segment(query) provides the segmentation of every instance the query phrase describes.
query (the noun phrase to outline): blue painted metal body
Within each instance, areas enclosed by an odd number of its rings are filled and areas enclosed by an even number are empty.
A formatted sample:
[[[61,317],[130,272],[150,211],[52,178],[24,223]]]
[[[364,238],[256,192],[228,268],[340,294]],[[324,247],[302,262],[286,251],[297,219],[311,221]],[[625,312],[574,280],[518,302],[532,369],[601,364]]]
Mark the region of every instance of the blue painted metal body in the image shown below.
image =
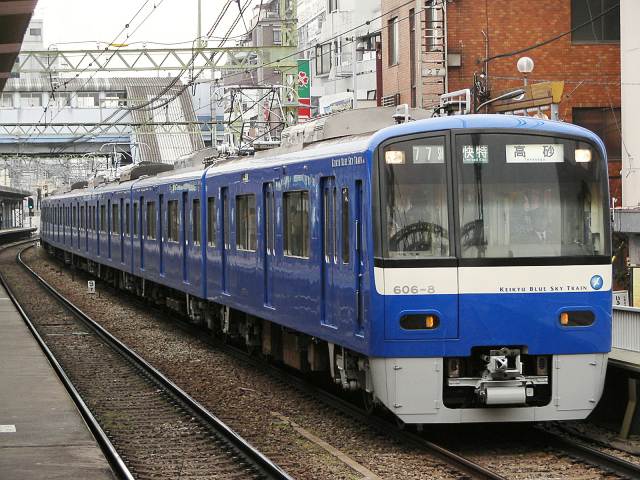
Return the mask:
[[[519,294],[406,295],[379,295],[374,282],[374,248],[371,183],[377,146],[391,138],[427,132],[466,129],[520,129],[555,135],[581,136],[596,145],[605,159],[604,144],[591,132],[569,124],[510,116],[479,115],[431,119],[386,128],[370,136],[315,144],[298,152],[265,158],[239,160],[196,171],[163,175],[94,189],[45,199],[45,206],[82,204],[96,207],[96,217],[102,204],[108,206],[113,202],[131,205],[129,235],[73,230],[73,238],[80,239],[80,249],[68,240],[71,230],[59,236],[55,227],[45,228],[42,238],[49,244],[189,294],[229,306],[367,355],[378,357],[468,356],[472,347],[486,345],[526,345],[530,354],[568,354],[609,351],[611,334],[611,292]],[[326,177],[339,194],[346,187],[350,195],[362,188],[360,228],[363,236],[358,240],[354,227],[349,232],[350,263],[343,263],[339,257],[328,262],[323,247],[323,182]],[[298,190],[309,191],[310,258],[291,257],[284,254],[283,220],[283,193]],[[235,196],[247,194],[256,195],[257,243],[255,252],[236,249]],[[589,328],[559,328],[557,318],[563,307],[588,307],[596,313],[596,322]],[[444,320],[438,330],[403,331],[398,323],[402,312],[436,313]],[[270,254],[266,246],[264,189],[275,193],[275,250]],[[178,201],[179,242],[167,241],[167,201]],[[201,200],[200,243],[194,242],[190,211],[194,199]],[[156,202],[156,239],[146,236],[146,202]],[[217,230],[212,241],[208,241],[207,199],[214,198]],[[229,207],[229,243],[224,245],[224,203]],[[349,219],[357,218],[358,201],[349,202]],[[342,245],[341,230],[336,230],[336,245]],[[134,208],[138,208],[138,225],[134,228]],[[360,306],[354,292],[361,287]],[[340,218],[340,205],[336,214]]]

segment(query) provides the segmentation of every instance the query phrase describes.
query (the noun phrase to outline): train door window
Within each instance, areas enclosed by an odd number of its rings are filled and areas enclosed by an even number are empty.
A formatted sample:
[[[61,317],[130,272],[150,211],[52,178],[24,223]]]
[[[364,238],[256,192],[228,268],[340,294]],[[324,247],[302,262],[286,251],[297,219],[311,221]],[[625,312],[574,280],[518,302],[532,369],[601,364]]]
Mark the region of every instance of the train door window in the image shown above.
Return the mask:
[[[146,207],[146,227],[147,225],[146,234],[146,238],[151,240],[156,239],[156,215],[155,202],[147,202]]]
[[[284,211],[284,255],[305,258],[309,258],[309,206],[308,191],[294,191],[283,193]]]
[[[209,246],[213,247],[216,245],[217,227],[217,219],[215,205],[215,197],[207,197],[207,242]]]
[[[179,237],[178,224],[178,200],[169,200],[167,209],[168,215],[168,221],[167,225],[168,229],[168,241],[178,242]]]
[[[106,206],[104,205],[100,205],[100,231],[102,232],[106,232],[107,230],[107,221]]]
[[[200,245],[201,241],[201,218],[200,199],[193,199],[192,204],[192,240],[194,245]]]
[[[275,209],[274,194],[271,188],[267,188],[266,193],[265,209],[266,245],[267,253],[273,255],[275,247],[275,217],[274,213]]]
[[[133,210],[133,235],[136,236],[138,235],[138,223],[139,225],[138,216],[138,203],[134,201]]]
[[[119,234],[120,232],[119,225],[120,227],[119,207],[115,202],[112,206],[112,215],[111,219],[112,227],[112,233],[115,234]]]
[[[342,188],[342,199],[341,210],[342,226],[341,230],[342,240],[341,244],[342,246],[342,261],[344,264],[348,264],[350,260],[350,217],[349,192],[348,188]]]
[[[125,205],[124,226],[125,233],[128,237],[130,234],[130,204],[127,202]]]
[[[324,216],[323,235],[323,249],[326,261],[331,261],[335,254],[334,230],[335,229],[331,222],[335,222],[335,199],[333,193],[333,189],[329,188],[323,188],[323,211],[325,212]]]
[[[72,208],[72,225],[75,229],[77,226],[77,212],[75,204]]]
[[[84,206],[80,206],[80,228],[84,228],[85,226],[85,220],[84,215],[85,213]]]
[[[236,246],[238,250],[256,251],[256,218],[255,195],[250,195],[244,195],[236,196]]]
[[[226,187],[223,191],[223,195],[222,199],[223,205],[223,225],[224,247],[227,251],[230,247],[230,210],[228,198],[228,191]]]

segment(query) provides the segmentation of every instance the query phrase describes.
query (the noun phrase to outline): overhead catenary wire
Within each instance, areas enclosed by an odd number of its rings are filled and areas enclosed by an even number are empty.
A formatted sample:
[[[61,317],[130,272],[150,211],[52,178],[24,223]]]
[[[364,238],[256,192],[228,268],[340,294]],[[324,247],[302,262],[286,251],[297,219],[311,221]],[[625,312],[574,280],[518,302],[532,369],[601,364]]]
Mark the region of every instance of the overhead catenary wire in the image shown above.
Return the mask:
[[[330,42],[365,26],[369,26],[374,21],[389,15],[399,8],[415,3],[415,0],[409,0],[404,3],[394,8],[373,17],[360,24],[350,28],[324,41]],[[309,50],[315,49],[316,45],[312,45],[296,51],[292,53],[263,64],[257,65],[234,74],[228,75],[227,78],[253,71],[272,65],[276,65],[282,61],[299,55]],[[134,107],[120,107],[123,109],[132,110],[139,109],[152,110],[163,107],[175,99],[192,84],[187,82],[174,96],[151,108],[146,108],[160,97],[150,100],[141,106],[137,105]],[[72,144],[92,134],[99,128],[106,126],[107,129],[113,124],[107,123],[115,116],[112,115],[107,118],[98,124],[89,132],[67,142],[59,151],[61,152],[67,149]],[[398,18],[397,22],[407,21],[412,15],[410,14],[402,18]],[[389,25],[384,25],[379,29],[374,31],[373,33],[381,32],[383,30],[389,28]],[[425,8],[413,12],[414,17],[420,14],[426,9]],[[355,42],[356,38],[343,43],[343,45],[348,45]],[[200,72],[191,81],[195,81],[204,70],[203,67]],[[233,25],[234,29],[239,21],[238,16]],[[114,122],[117,122],[127,114],[126,110],[121,117]],[[220,15],[225,13],[227,9],[223,9],[220,13]],[[200,108],[205,108],[214,102],[212,102]],[[265,83],[260,81],[259,85]],[[173,79],[177,82],[177,77]]]
[[[77,142],[90,135],[94,135],[103,125],[110,126],[109,122],[120,113],[120,115],[114,122],[118,122],[131,111],[144,109],[145,111],[149,111],[164,107],[177,98],[192,84],[188,83],[182,87],[172,96],[159,104],[149,107],[163,97],[169,90],[175,86],[182,76],[190,67],[197,57],[200,49],[194,47],[195,52],[185,67],[181,69],[180,73],[176,75],[162,91],[149,100],[141,104],[133,106],[121,106],[105,119],[97,124],[88,132],[65,143],[67,147],[63,147],[58,151],[62,152],[72,144]],[[223,38],[219,44],[219,48],[222,47],[237,25],[240,20],[240,16],[248,7],[252,0],[247,0],[239,9],[239,13]],[[228,8],[222,8],[213,26],[219,25],[221,19],[225,15]],[[192,82],[199,77],[205,69],[205,66],[193,77]],[[234,1],[232,0],[227,0],[226,7]],[[211,34],[214,30],[213,27],[209,31]]]
[[[138,17],[150,0],[145,0],[135,13],[119,32],[111,43],[115,43],[122,33],[128,29],[133,21]],[[55,91],[58,89],[52,85],[51,96],[47,104],[44,108],[41,116],[37,123],[38,126],[45,120],[46,125],[46,116],[51,99],[55,97]],[[90,81],[98,72],[96,71],[76,90],[69,96],[69,101],[77,95]],[[74,78],[79,78],[81,74],[85,72],[91,66],[93,62],[90,62],[84,69],[77,73]],[[30,131],[25,141],[29,140],[37,129],[36,125],[31,133]],[[164,0],[160,0],[159,4],[154,4],[151,13],[155,12],[157,8]],[[150,14],[145,17],[141,23],[136,29],[149,19]],[[54,120],[60,114],[60,110],[51,118],[50,122]],[[98,55],[95,60],[96,60],[109,50],[106,49]],[[66,87],[72,79],[64,81],[62,85]],[[104,65],[106,65],[116,53],[114,52]]]

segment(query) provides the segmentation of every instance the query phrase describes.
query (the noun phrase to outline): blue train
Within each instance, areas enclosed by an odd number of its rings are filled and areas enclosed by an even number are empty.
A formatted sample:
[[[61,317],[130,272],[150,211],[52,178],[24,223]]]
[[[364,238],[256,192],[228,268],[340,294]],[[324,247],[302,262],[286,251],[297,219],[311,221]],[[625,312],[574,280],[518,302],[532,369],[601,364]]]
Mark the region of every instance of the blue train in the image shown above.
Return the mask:
[[[116,181],[54,195],[44,199],[41,238],[48,250],[120,287],[179,311],[216,332],[303,371],[323,372],[346,390],[360,390],[368,408],[383,405],[406,424],[535,421],[585,418],[601,398],[611,337],[611,255],[606,151],[599,137],[575,125],[512,116],[474,115],[427,119],[380,128],[382,113],[357,111],[295,127],[284,147],[251,157],[219,160],[207,167],[160,172],[162,165],[139,166]]]

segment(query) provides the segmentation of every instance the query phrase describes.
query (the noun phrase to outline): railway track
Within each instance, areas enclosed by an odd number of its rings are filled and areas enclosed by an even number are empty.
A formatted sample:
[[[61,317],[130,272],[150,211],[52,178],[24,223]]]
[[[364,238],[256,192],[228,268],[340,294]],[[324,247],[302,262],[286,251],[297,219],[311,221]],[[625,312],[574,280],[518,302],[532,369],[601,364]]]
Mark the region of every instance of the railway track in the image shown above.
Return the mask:
[[[200,329],[185,321],[178,323],[183,330],[205,342],[255,368],[265,371],[279,382],[285,383],[317,402],[319,400],[330,408],[337,410],[372,429],[378,430],[388,435],[396,437],[406,444],[411,444],[427,452],[453,468],[467,478],[489,478],[493,479],[514,478],[550,478],[550,476],[527,475],[527,461],[520,459],[523,468],[515,475],[512,470],[499,468],[490,459],[494,452],[489,452],[484,456],[474,455],[472,461],[464,448],[460,449],[452,443],[435,440],[425,435],[397,429],[394,423],[383,418],[368,415],[363,409],[289,372],[248,355],[243,351],[213,339]],[[559,459],[569,457],[574,460],[564,460],[569,465],[580,466],[582,470],[594,472],[591,476],[579,476],[576,471],[576,478],[640,478],[640,466],[566,438],[559,438],[547,432],[523,428],[520,443],[526,446],[527,438],[535,438],[538,444],[533,450],[545,444],[551,453],[550,457]],[[507,442],[495,450],[515,457]],[[573,474],[569,473],[556,478],[574,478]],[[129,297],[139,304],[144,304],[138,299]],[[176,319],[172,314],[172,322]],[[163,313],[158,308],[157,313]],[[148,304],[143,307],[149,309]]]
[[[17,307],[36,336],[73,385],[72,392],[79,394],[75,401],[89,407],[95,418],[88,421],[119,478],[239,478],[291,479],[290,476],[133,351],[114,337],[65,298],[14,254],[16,246],[4,248],[0,253],[1,280]],[[16,297],[10,284],[19,285],[22,293]]]

